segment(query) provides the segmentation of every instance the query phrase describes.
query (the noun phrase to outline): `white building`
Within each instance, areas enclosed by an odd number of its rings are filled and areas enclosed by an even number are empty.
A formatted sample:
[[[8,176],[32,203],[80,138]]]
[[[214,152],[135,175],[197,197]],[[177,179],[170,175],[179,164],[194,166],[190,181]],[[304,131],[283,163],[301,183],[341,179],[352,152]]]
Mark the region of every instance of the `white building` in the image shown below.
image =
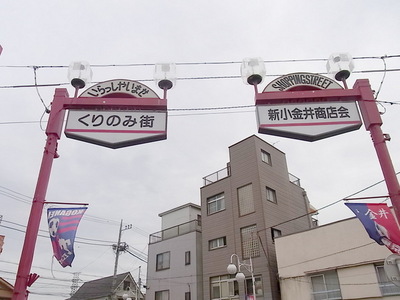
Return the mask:
[[[159,214],[162,219],[162,227],[161,231],[151,234],[149,243],[148,256],[147,281],[146,289],[147,287],[146,300],[202,300],[203,296],[201,252],[201,207],[193,203],[189,203]]]
[[[388,281],[383,268],[383,261],[392,253],[384,246],[380,246],[369,237],[360,221],[356,218],[351,218],[315,228],[307,231],[277,238],[275,243],[276,249],[282,300],[337,299],[379,299],[392,300],[400,298],[400,288]]]

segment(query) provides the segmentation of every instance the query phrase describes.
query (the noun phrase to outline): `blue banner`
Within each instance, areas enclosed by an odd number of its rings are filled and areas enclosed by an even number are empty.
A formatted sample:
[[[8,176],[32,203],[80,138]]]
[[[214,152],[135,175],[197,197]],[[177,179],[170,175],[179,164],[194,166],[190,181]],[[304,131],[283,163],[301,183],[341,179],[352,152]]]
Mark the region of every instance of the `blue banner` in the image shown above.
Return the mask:
[[[58,260],[62,267],[71,266],[75,256],[74,251],[74,244],[76,232],[80,221],[87,207],[79,207],[77,208],[49,208],[47,211],[47,215],[50,237],[55,258]]]

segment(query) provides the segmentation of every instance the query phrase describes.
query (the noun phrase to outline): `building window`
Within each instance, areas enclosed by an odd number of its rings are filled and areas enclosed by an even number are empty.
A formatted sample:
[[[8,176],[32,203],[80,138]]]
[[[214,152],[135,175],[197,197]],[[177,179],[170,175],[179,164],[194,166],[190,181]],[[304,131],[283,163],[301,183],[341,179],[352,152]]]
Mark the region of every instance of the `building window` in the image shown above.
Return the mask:
[[[186,251],[185,254],[185,265],[190,265],[191,263],[191,253],[190,251]]]
[[[266,197],[268,201],[275,203],[277,203],[276,191],[268,187],[266,187]]]
[[[233,276],[225,275],[226,276],[221,276],[211,277],[210,280],[210,287],[211,299],[229,299],[233,298],[238,299],[239,291],[238,284],[236,280],[235,281]]]
[[[257,257],[260,255],[259,242],[257,235],[257,229],[256,225],[250,225],[252,226],[245,227],[240,229],[241,236],[242,248],[243,258],[246,259],[252,257]]]
[[[273,242],[275,241],[275,238],[282,236],[282,234],[281,230],[279,230],[275,228],[271,228],[271,234]]]
[[[263,295],[263,289],[261,277],[255,277],[255,283],[254,285],[256,293],[256,298],[259,299],[263,299],[261,298]],[[253,298],[255,297],[251,298],[247,296],[253,295],[253,283],[251,278],[247,279],[246,278],[245,287],[246,299],[255,299]]]
[[[225,204],[224,193],[220,193],[220,194],[213,196],[207,199],[207,209],[208,215],[221,211],[225,209]]]
[[[169,290],[165,290],[161,291],[156,291],[155,294],[155,300],[169,300]]]
[[[124,281],[123,284],[123,290],[130,290],[131,286],[130,288],[130,281]]]
[[[225,247],[226,245],[226,237],[219,237],[221,238],[214,239],[209,241],[209,250],[213,250],[218,248]]]
[[[312,295],[314,300],[329,300],[342,299],[339,281],[336,270],[326,272],[319,274],[313,275],[311,276],[312,290]]]
[[[379,286],[382,294],[383,296],[392,295],[399,295],[400,293],[400,287],[397,286],[389,280],[384,270],[384,266],[382,265],[377,265],[376,267],[376,271],[378,279]]]
[[[271,157],[270,153],[267,152],[263,150],[261,150],[261,157],[262,161],[270,165],[272,165],[271,162]]]
[[[248,184],[248,185],[238,188],[238,193],[239,211],[239,215],[241,216],[249,214],[254,212],[255,210],[254,206],[253,193],[252,184]]]
[[[191,300],[191,293],[189,292],[185,292],[185,300]]]
[[[156,260],[156,270],[158,271],[168,269],[170,268],[170,252],[166,252],[158,254],[157,253]]]

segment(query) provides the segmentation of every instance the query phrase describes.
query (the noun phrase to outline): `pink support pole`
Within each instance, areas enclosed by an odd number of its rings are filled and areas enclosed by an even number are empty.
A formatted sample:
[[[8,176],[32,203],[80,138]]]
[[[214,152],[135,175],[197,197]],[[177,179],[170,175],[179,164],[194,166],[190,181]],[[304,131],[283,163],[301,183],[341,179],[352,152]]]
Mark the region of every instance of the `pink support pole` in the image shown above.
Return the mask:
[[[397,218],[400,222],[400,186],[396,174],[386,143],[386,138],[381,129],[382,121],[375,99],[368,80],[366,79],[356,80],[354,88],[359,90],[361,97],[359,104],[360,109],[366,129],[370,132],[373,143],[378,157],[392,204]]]
[[[64,89],[57,89],[55,95],[46,131],[47,137],[38,178],[26,231],[24,243],[17,273],[12,300],[24,300],[28,298],[28,294],[27,287],[33,283],[32,277],[30,273],[33,260],[34,252],[39,229],[42,212],[44,206],[46,194],[50,176],[53,160],[57,155],[57,143],[60,138],[63,120],[65,113],[62,105],[64,99],[68,99],[68,92]],[[35,279],[39,278],[36,275]]]
[[[21,256],[12,300],[26,300],[28,295],[27,290],[28,280],[32,264],[35,247],[44,203],[53,161],[57,146],[57,139],[54,134],[48,136],[45,147],[38,179],[27,227],[24,244]]]

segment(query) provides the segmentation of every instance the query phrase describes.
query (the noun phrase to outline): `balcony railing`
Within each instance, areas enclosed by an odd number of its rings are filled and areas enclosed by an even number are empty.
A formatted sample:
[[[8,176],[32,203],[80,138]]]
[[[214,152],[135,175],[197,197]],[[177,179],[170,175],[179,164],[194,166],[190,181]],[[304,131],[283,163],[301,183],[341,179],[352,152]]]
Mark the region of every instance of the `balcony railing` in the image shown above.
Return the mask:
[[[199,220],[193,220],[188,222],[172,227],[166,229],[152,234],[149,237],[149,244],[151,244],[159,242],[179,236],[192,232],[196,231],[201,232],[201,225]]]
[[[203,178],[203,186],[213,183],[226,177],[230,176],[230,166],[228,163],[227,167],[210,174],[204,177]],[[290,173],[289,174],[289,181],[294,184],[300,187],[301,187],[300,182],[300,178]]]
[[[290,173],[289,174],[289,181],[294,184],[300,186],[298,187],[302,186],[300,184],[300,179],[294,175]]]
[[[203,178],[203,185],[205,186],[209,184],[213,183],[226,177],[230,176],[230,167],[228,163],[227,167],[217,171],[204,177]]]

